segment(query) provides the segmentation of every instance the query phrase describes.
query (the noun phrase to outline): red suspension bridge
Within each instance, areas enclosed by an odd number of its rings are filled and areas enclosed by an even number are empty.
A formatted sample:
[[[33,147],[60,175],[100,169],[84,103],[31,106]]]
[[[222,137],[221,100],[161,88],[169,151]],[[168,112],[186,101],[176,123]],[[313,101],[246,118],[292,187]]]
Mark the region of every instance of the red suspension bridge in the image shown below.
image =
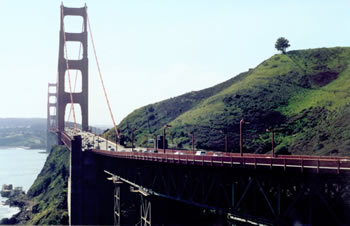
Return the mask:
[[[150,149],[127,150],[116,143],[97,136],[88,131],[88,30],[91,41],[101,83],[110,115],[118,138],[119,135],[101,73],[86,6],[82,8],[69,8],[61,5],[61,19],[57,84],[49,83],[48,104],[48,133],[57,135],[57,143],[65,145],[71,152],[71,162],[69,190],[69,215],[71,224],[123,224],[121,205],[121,193],[123,186],[132,186],[131,192],[140,194],[141,200],[140,225],[191,223],[185,212],[177,211],[177,203],[213,211],[224,219],[223,224],[230,224],[234,222],[286,225],[298,222],[312,225],[326,222],[333,225],[350,224],[348,213],[350,200],[350,187],[348,177],[350,170],[350,157],[287,155],[270,155],[205,151],[197,153],[193,150]],[[79,16],[83,18],[82,30],[79,34],[65,32],[64,16]],[[69,60],[66,44],[71,41],[81,42],[79,53],[83,55],[81,60]],[[77,79],[72,84],[70,70],[80,70],[82,77],[82,91],[78,93],[75,90]],[[78,130],[74,103],[81,106],[82,131]],[[69,103],[71,105],[68,118],[73,117],[73,129],[67,128],[65,120],[66,107]],[[167,208],[160,208],[157,204],[170,201]],[[57,87],[55,92],[50,91],[50,87]],[[192,223],[197,223],[201,220],[195,217],[196,221]],[[151,204],[156,211],[151,212]],[[104,149],[101,140],[106,143]],[[55,97],[55,102],[50,100]]]

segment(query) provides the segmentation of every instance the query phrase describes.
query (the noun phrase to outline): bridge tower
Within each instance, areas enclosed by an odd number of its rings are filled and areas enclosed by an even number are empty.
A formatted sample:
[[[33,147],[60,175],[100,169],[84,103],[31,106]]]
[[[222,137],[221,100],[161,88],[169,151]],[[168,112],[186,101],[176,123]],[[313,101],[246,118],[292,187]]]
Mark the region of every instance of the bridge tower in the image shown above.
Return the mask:
[[[64,7],[62,3],[61,8],[61,23],[60,30],[59,53],[58,69],[57,100],[57,125],[59,132],[64,131],[65,125],[65,112],[67,104],[71,103],[75,103],[79,104],[81,108],[82,128],[84,131],[88,131],[88,67],[87,22],[87,7],[77,8],[72,8]],[[68,70],[80,70],[82,79],[82,91],[78,93],[72,93],[73,102],[69,93],[65,91],[65,79],[69,79],[65,75]],[[83,19],[83,31],[79,33],[73,33],[65,32],[64,27],[64,20],[65,16],[81,16]],[[81,42],[83,54],[82,59],[74,60],[66,59],[65,54],[65,42]]]
[[[56,111],[57,97],[57,87],[55,83],[48,83],[48,92],[47,117],[47,130],[52,132],[57,129]],[[54,102],[51,97],[55,97]],[[54,91],[51,89],[54,88]]]
[[[57,138],[55,134],[54,133],[56,132],[57,128],[57,84],[55,83],[48,83],[48,93],[47,112],[47,151],[50,151],[51,147],[53,144],[57,144]]]

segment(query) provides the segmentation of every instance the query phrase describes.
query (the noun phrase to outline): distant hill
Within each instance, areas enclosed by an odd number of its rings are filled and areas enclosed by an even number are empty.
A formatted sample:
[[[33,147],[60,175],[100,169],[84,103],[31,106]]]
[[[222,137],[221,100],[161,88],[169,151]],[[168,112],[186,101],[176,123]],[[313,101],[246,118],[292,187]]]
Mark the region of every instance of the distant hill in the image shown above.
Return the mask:
[[[46,119],[42,118],[0,118],[0,146],[15,147],[24,147],[42,149],[46,149]]]
[[[7,128],[22,128],[24,127],[37,128],[41,129],[46,128],[46,119],[42,118],[0,118],[0,129]]]
[[[169,143],[181,147],[189,147],[191,143],[189,132],[194,131],[196,139],[196,147],[203,149],[224,150],[224,133],[228,134],[230,152],[239,152],[239,121],[243,118],[251,123],[245,126],[244,140],[245,144],[245,152],[266,153],[271,151],[271,140],[266,128],[273,128],[276,132],[276,152],[282,153],[325,155],[349,155],[350,147],[350,48],[336,47],[291,51],[285,54],[277,54],[266,60],[253,69],[238,75],[227,81],[213,87],[183,95],[139,108],[123,119],[119,126],[121,133],[128,136],[133,128],[137,128],[135,139],[138,144],[146,145],[149,134],[161,134],[161,127],[166,124],[173,125],[167,131]],[[113,138],[114,134],[112,129],[107,134]]]
[[[47,131],[47,122],[46,118],[0,118],[0,146],[13,147],[25,147],[35,149],[46,149]],[[89,128],[95,133],[100,134],[107,128],[100,126],[97,127],[91,126]],[[72,127],[74,126],[72,122],[66,122],[66,127]],[[77,124],[77,128],[81,128],[81,124]]]

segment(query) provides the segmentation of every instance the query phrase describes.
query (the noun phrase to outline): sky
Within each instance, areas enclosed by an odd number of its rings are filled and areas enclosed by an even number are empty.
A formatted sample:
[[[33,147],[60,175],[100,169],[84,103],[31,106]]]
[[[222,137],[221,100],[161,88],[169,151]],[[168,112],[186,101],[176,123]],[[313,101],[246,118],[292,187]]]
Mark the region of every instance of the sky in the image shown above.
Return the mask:
[[[332,0],[295,0],[291,1],[270,0],[266,1],[254,0],[108,0],[101,1],[93,0],[67,0],[62,3],[68,7],[81,7],[87,4],[91,27],[102,74],[110,101],[112,110],[117,123],[137,108],[189,92],[203,89],[225,81],[240,73],[255,67],[264,60],[279,52],[273,47],[278,37],[286,37],[292,46],[287,50],[294,50],[323,47],[350,46],[348,23],[350,19],[350,1]],[[1,105],[0,117],[47,117],[47,82],[56,82],[58,58],[61,1],[53,0],[34,0],[30,1],[1,0],[0,11],[0,101]],[[112,125],[100,82],[90,40],[88,49],[89,61],[89,117],[90,125]],[[67,17],[64,22],[66,31],[80,32],[82,19],[78,17]],[[78,57],[78,45],[67,45],[69,58]],[[76,108],[78,122],[80,122],[79,109]]]

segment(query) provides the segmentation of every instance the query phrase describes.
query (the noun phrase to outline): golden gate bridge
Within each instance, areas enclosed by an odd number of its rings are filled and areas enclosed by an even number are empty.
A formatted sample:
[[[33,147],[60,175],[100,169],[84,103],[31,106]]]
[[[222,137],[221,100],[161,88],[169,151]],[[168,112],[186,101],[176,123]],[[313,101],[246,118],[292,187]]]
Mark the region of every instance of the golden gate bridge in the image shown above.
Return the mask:
[[[98,60],[88,15],[87,6],[80,8],[69,8],[61,4],[61,19],[57,83],[49,83],[47,125],[49,134],[54,134],[57,138],[57,143],[66,146],[70,151],[69,215],[71,224],[110,224],[119,225],[123,224],[121,211],[121,187],[130,186],[132,192],[140,195],[140,225],[163,224],[180,224],[192,221],[182,215],[181,210],[174,214],[174,210],[166,212],[158,207],[159,200],[169,200],[187,205],[220,212],[226,223],[239,222],[246,224],[287,225],[299,222],[310,225],[328,223],[338,225],[350,223],[348,214],[350,199],[343,197],[349,197],[350,188],[348,176],[350,171],[350,157],[291,155],[273,155],[243,153],[241,140],[241,153],[234,153],[207,151],[198,154],[193,150],[181,150],[167,149],[163,142],[162,148],[155,147],[144,151],[138,151],[122,148],[118,143],[119,134],[109,102]],[[89,131],[88,107],[88,30],[90,36],[100,78],[110,115],[116,134],[116,142],[109,141]],[[65,32],[64,20],[65,16],[79,16],[83,18],[82,31],[77,33]],[[67,42],[80,42],[79,56],[82,50],[82,59],[72,60],[68,59]],[[80,71],[82,76],[82,92],[75,92],[77,78],[72,85],[70,70]],[[78,130],[74,103],[81,106],[82,130]],[[73,128],[68,128],[65,121],[66,107],[70,103],[68,118],[73,117]],[[105,141],[105,147],[99,144],[99,140]],[[151,204],[158,212],[151,212]],[[49,91],[55,88],[55,92]]]

